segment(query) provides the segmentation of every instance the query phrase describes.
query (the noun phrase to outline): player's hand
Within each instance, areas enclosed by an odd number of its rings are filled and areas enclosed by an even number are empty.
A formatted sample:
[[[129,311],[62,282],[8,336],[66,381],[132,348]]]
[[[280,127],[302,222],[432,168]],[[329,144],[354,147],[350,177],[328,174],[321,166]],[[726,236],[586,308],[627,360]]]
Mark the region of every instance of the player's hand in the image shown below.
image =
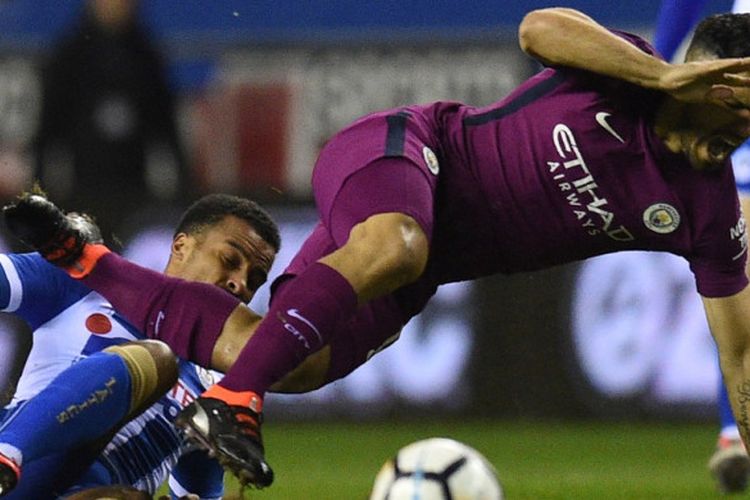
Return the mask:
[[[695,103],[707,103],[719,105],[745,117],[750,117],[750,58],[733,58],[691,62],[680,64],[671,64],[659,79],[659,88],[678,100]]]

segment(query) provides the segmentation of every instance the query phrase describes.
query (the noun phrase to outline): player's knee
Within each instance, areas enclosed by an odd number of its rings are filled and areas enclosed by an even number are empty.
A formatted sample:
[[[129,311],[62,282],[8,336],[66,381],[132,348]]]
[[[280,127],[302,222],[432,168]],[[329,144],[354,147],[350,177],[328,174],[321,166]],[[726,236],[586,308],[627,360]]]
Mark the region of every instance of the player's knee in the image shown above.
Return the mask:
[[[424,272],[429,253],[429,243],[427,237],[419,224],[412,218],[407,215],[398,213],[376,215],[353,228],[350,235],[350,241],[356,248],[359,255],[372,263],[373,274],[387,280],[396,282],[399,286],[413,282]]]
[[[178,375],[178,369],[176,357],[165,343],[157,340],[144,340],[131,342],[107,348],[105,351],[116,355],[123,359],[128,369],[131,380],[131,401],[129,417],[136,415],[155,402],[176,383]]]

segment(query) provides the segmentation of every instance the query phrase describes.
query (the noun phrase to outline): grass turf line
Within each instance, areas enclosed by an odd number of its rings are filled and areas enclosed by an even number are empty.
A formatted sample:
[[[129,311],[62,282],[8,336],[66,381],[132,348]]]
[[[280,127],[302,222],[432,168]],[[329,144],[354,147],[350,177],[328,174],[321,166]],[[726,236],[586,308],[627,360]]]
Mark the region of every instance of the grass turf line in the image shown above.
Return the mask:
[[[709,424],[685,424],[570,422],[541,421],[527,422],[490,420],[466,422],[391,422],[358,424],[337,422],[325,423],[269,423],[264,428],[267,456],[276,473],[275,483],[268,489],[246,493],[245,499],[278,500],[309,499],[324,500],[365,499],[380,465],[399,448],[415,440],[435,436],[445,436],[460,440],[480,450],[496,467],[508,499],[673,499],[678,500],[728,498],[717,494],[706,467],[716,439],[716,428]],[[225,499],[237,498],[238,484],[228,476]]]

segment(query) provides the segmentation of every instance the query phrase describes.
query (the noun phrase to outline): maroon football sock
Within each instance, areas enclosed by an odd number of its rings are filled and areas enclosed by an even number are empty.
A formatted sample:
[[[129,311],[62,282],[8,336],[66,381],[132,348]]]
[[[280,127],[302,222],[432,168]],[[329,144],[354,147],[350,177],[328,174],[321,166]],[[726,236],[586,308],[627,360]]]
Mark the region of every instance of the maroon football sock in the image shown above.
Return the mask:
[[[218,385],[233,391],[252,391],[262,397],[270,386],[292,370],[309,355],[323,347],[339,322],[347,319],[356,311],[357,297],[352,287],[344,277],[329,266],[319,263],[315,263],[286,283],[277,292],[272,301],[269,312],[240,354],[238,360]]]
[[[108,253],[101,258],[82,282],[105,297],[123,317],[146,336],[166,342],[178,356],[194,361],[202,366],[209,367],[214,344],[227,318],[240,303],[238,299],[214,285],[187,281],[166,276],[160,273],[141,267],[113,253]]]

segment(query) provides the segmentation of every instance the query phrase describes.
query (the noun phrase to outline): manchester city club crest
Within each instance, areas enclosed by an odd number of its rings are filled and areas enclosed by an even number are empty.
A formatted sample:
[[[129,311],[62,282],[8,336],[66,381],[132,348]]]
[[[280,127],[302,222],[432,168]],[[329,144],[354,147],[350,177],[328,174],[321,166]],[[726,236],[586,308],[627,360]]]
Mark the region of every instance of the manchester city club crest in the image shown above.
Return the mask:
[[[429,147],[425,146],[423,149],[423,156],[427,166],[429,170],[433,175],[437,175],[439,172],[439,165],[438,160],[435,154]]]
[[[648,207],[643,214],[643,221],[646,227],[652,231],[661,234],[669,234],[676,230],[679,226],[681,220],[679,212],[672,206],[666,203],[657,203]]]

